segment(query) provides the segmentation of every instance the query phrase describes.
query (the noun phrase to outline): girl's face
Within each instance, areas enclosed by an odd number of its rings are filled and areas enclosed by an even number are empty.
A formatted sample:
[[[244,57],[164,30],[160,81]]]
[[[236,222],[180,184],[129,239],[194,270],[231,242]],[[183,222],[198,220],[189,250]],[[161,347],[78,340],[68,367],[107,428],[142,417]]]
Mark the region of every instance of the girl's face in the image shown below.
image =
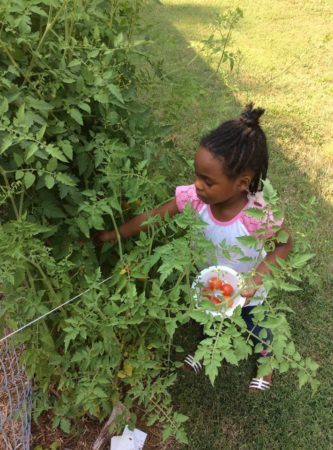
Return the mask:
[[[245,192],[247,191],[252,178],[250,174],[242,174],[235,178],[231,178],[226,175],[223,166],[223,162],[204,147],[200,147],[195,156],[195,184],[197,195],[204,203],[212,205],[243,197]]]

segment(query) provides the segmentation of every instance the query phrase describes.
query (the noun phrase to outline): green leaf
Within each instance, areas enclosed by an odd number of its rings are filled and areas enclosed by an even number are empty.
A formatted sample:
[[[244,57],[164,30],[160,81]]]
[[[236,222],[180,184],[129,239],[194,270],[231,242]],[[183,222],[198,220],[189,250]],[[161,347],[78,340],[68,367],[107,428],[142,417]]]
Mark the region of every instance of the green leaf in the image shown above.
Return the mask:
[[[262,360],[266,360],[258,367],[257,377],[259,378],[262,377],[271,373],[272,369],[269,363],[269,361],[265,361],[269,358],[261,358],[261,362]]]
[[[246,246],[250,248],[256,248],[258,244],[258,240],[253,236],[240,236],[242,237],[238,237],[237,239],[240,243],[245,245]]]
[[[26,188],[28,189],[32,186],[35,181],[36,177],[32,172],[26,172],[24,175],[24,183]]]
[[[229,349],[230,350],[224,350],[222,353],[223,356],[228,363],[235,365],[237,365],[238,361],[238,360],[233,350]]]
[[[77,223],[80,229],[84,235],[88,238],[90,237],[90,230],[87,221],[82,217],[78,217],[76,220]]]
[[[51,158],[47,164],[46,169],[51,172],[54,172],[52,171],[56,170],[57,166],[58,166],[58,162],[56,158]]]
[[[151,414],[146,421],[146,425],[149,426],[151,426],[155,424],[159,419],[159,415],[157,414]]]
[[[312,391],[314,391],[311,393],[315,394],[317,391],[320,385],[320,382],[318,380],[314,379],[310,379],[310,383]]]
[[[261,208],[249,208],[244,211],[244,212],[248,215],[254,218],[261,220],[265,218],[266,214],[266,212]]]
[[[59,142],[59,146],[60,146],[63,152],[69,160],[72,160],[73,158],[73,149],[72,145],[68,140],[64,140]]]
[[[174,334],[177,327],[177,322],[175,320],[169,319],[165,324],[167,333],[168,333],[171,338]]]
[[[213,361],[211,361],[205,368],[205,370],[206,376],[207,374],[212,385],[214,385],[215,380],[218,374],[218,369],[217,364]]]
[[[113,84],[109,84],[108,87],[109,91],[122,103],[124,103],[124,99],[123,98],[120,90],[119,87]]]
[[[260,353],[263,349],[263,344],[261,343],[257,343],[259,344],[256,344],[254,351],[256,353]]]
[[[37,151],[38,149],[38,145],[35,143],[33,143],[27,148],[26,155],[25,159],[27,160],[33,156]]]
[[[8,106],[8,101],[6,97],[4,97],[1,102],[0,105],[0,115],[1,115],[5,114],[8,110],[9,104]]]
[[[279,369],[280,373],[284,373],[288,371],[290,367],[289,363],[286,361],[282,361],[279,367]]]
[[[119,212],[123,211],[122,210],[122,209],[117,197],[113,195],[114,196],[110,197],[110,201],[111,207]]]
[[[53,109],[53,106],[43,100],[34,98],[30,96],[28,96],[27,98],[26,96],[26,101],[27,105],[39,111],[49,111]]]
[[[70,431],[71,425],[69,420],[65,418],[62,418],[60,422],[60,427],[62,430],[63,431],[68,434]]]
[[[94,95],[94,100],[98,101],[100,103],[105,104],[109,103],[109,97],[107,93],[105,93],[101,92],[103,93],[98,93]]]
[[[263,196],[265,201],[270,204],[275,204],[277,199],[277,193],[268,179],[267,179],[263,181],[264,188],[263,186]]]
[[[176,413],[174,418],[177,423],[178,424],[183,423],[189,420],[189,417],[185,415],[180,413]]]
[[[302,290],[300,287],[294,284],[285,282],[284,281],[280,281],[278,284],[278,288],[283,290],[287,292],[296,292]]]
[[[19,170],[15,172],[15,179],[18,180],[24,177],[24,172],[21,170]]]
[[[68,186],[75,186],[76,184],[76,182],[68,175],[61,172],[58,172],[56,176],[57,180],[61,183]]]
[[[79,108],[85,111],[90,114],[91,113],[91,109],[89,104],[82,102],[81,101],[78,105]]]
[[[48,174],[45,177],[45,184],[48,189],[52,189],[55,183],[55,180],[53,176]]]
[[[315,254],[303,254],[299,255],[296,255],[292,257],[290,263],[291,261],[292,266],[296,268],[300,268],[304,266],[307,262],[315,256]]]
[[[21,104],[19,108],[16,116],[18,120],[20,123],[24,123],[25,115],[25,103],[24,103],[22,104]]]
[[[163,441],[164,441],[171,436],[173,431],[171,426],[169,426],[164,429],[162,433],[162,437]]]
[[[281,230],[277,235],[275,239],[276,239],[278,243],[287,243],[288,239],[289,239],[289,235],[285,230]]]
[[[39,141],[41,141],[44,135],[46,128],[47,125],[45,123],[45,126],[44,124],[36,134],[36,139]]]
[[[42,203],[42,208],[44,213],[46,217],[51,218],[62,218],[66,217],[66,215],[60,207],[54,203],[45,201],[45,202]]]
[[[75,67],[81,65],[81,60],[79,59],[74,59],[68,64],[68,68]]]
[[[52,156],[53,157],[63,162],[67,162],[67,158],[65,156],[60,150],[60,149],[51,144],[50,144],[46,146],[46,152]]]
[[[47,18],[48,16],[48,15],[43,9],[36,5],[34,5],[29,7],[30,11],[35,13],[39,15]]]
[[[294,342],[292,341],[288,343],[285,348],[285,352],[289,355],[294,355],[295,351],[296,351]]]
[[[93,391],[94,394],[99,398],[107,398],[108,396],[103,389],[99,387],[95,387]]]
[[[319,367],[319,365],[313,360],[307,357],[305,363],[306,363],[306,367],[310,369],[311,371],[316,372]]]
[[[300,370],[298,374],[299,384],[299,388],[303,387],[309,380],[309,377],[306,371]]]
[[[7,134],[2,141],[0,150],[0,154],[4,153],[13,143],[14,141],[11,135]]]
[[[69,111],[70,116],[80,125],[82,126],[83,125],[83,121],[81,112],[77,109],[75,108],[71,108]]]

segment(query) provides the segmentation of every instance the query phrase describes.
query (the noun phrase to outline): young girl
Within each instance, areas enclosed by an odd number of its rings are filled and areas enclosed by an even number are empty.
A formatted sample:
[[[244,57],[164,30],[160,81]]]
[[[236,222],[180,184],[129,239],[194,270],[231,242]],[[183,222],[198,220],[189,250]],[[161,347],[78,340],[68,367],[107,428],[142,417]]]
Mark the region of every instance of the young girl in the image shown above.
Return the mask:
[[[218,264],[231,267],[238,272],[245,272],[253,270],[254,262],[239,261],[237,255],[230,259],[225,259],[220,245],[223,241],[227,246],[241,246],[237,238],[241,236],[255,235],[256,230],[262,228],[262,222],[246,214],[246,209],[253,207],[263,208],[265,204],[261,193],[262,185],[261,181],[266,179],[268,164],[268,153],[265,135],[259,124],[259,118],[265,111],[260,108],[254,109],[251,102],[238,119],[227,121],[202,138],[195,157],[195,184],[176,187],[175,198],[161,207],[139,215],[119,227],[120,237],[127,238],[145,228],[141,225],[152,215],[163,216],[167,213],[172,216],[183,211],[188,202],[205,223],[204,233],[207,239],[211,240],[216,248]],[[252,322],[251,310],[261,301],[251,300],[262,281],[262,275],[269,271],[267,262],[274,263],[276,257],[286,258],[291,249],[291,237],[285,244],[276,243],[275,250],[265,255],[256,268],[256,274],[252,281],[253,288],[242,293],[248,300],[243,308],[242,315],[250,331],[257,337],[261,329]],[[262,390],[269,389],[271,382],[271,374],[261,378],[253,378],[250,383],[250,390]],[[94,238],[96,242],[115,241],[117,233],[113,230],[98,232]],[[200,362],[194,362],[192,354],[185,357],[185,364],[197,373],[202,367]],[[257,250],[243,246],[243,254],[255,260],[258,255]],[[272,230],[267,230],[265,237],[270,238],[275,234]],[[270,217],[270,225],[281,225],[282,221],[276,222]],[[267,342],[272,340],[271,331],[267,329]],[[259,356],[269,356],[265,349]]]

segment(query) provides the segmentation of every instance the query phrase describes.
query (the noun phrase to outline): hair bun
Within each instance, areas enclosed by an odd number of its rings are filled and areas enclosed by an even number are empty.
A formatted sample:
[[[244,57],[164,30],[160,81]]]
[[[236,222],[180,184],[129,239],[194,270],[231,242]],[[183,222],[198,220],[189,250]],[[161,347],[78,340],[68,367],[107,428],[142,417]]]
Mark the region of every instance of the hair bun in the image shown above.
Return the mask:
[[[248,126],[252,128],[253,127],[259,126],[259,119],[261,116],[265,111],[265,109],[261,108],[252,109],[254,105],[253,102],[249,102],[251,103],[247,104],[244,110],[241,114],[240,119]]]

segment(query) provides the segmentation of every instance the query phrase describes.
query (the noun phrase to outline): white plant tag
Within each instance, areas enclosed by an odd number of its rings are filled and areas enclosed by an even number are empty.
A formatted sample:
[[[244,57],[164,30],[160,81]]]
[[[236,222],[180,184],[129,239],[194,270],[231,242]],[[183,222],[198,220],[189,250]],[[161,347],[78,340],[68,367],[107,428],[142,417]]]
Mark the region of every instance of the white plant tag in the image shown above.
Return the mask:
[[[115,436],[111,438],[111,445],[110,450],[137,450],[135,446],[134,439],[133,437],[129,435],[125,436],[124,435],[122,436]]]
[[[129,436],[133,437],[134,440],[135,450],[143,450],[143,448],[145,441],[147,437],[147,433],[146,433],[141,430],[135,428],[132,432],[128,427],[127,424],[123,432],[123,436]]]

